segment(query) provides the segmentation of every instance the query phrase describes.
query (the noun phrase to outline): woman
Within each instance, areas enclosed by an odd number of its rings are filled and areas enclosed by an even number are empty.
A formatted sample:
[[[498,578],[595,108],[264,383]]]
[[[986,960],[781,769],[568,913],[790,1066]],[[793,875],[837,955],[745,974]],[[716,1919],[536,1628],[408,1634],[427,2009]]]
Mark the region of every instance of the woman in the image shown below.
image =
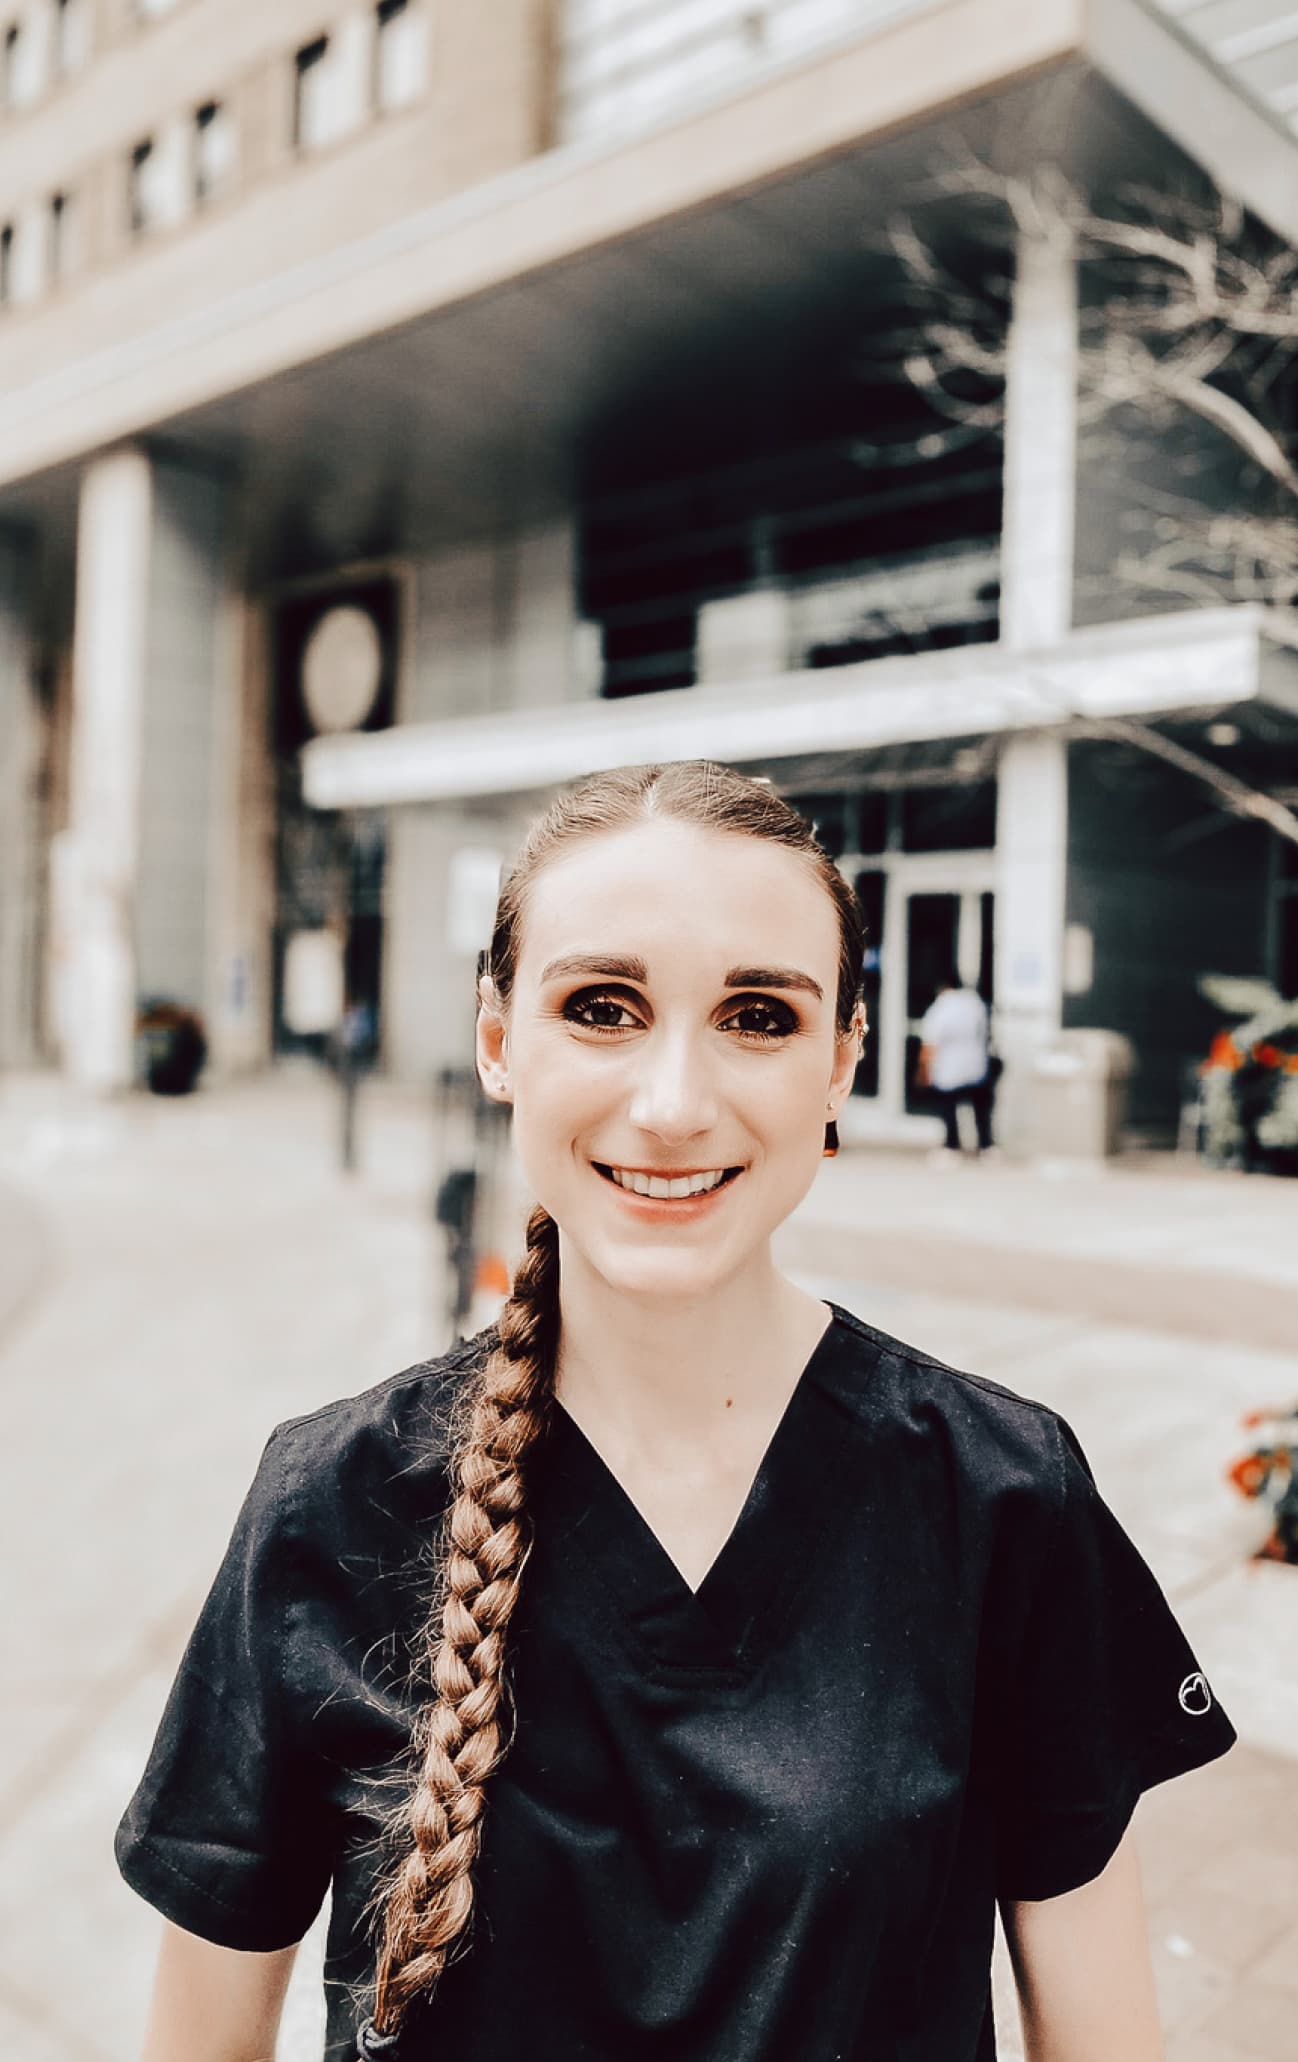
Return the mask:
[[[1098,1496],[1074,1435],[1051,1410],[942,1365],[803,1292],[774,1268],[769,1240],[809,1187],[860,1057],[862,934],[856,902],[801,820],[760,783],[696,763],[598,776],[558,802],[533,831],[503,890],[480,995],[477,1062],[486,1094],[507,1103],[536,1207],[513,1294],[493,1332],[274,1434],[181,1668],[148,1770],[118,1834],[123,1872],[167,1917],[147,2062],[249,2062],[268,2056],[295,1947],[331,1886],[329,2056],[592,2062],[988,2062],[995,2052],[988,1979],[996,1900],[1005,1915],[1033,2062],[1156,2062],[1160,2047],[1129,1818],[1140,1789],[1222,1754],[1234,1739],[1149,1571]],[[439,1569],[428,1562],[444,1516],[449,1540]]]

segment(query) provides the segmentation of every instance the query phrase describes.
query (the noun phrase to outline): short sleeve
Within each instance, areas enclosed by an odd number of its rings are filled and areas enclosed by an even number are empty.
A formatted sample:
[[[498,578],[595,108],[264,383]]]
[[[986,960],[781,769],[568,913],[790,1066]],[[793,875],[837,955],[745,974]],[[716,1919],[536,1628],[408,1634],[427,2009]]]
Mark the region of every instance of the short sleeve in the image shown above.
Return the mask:
[[[1015,1663],[999,1704],[996,1753],[998,1897],[1036,1901],[1062,1894],[1098,1876],[1116,1849],[1142,1791],[1223,1755],[1237,1738],[1149,1567],[1101,1497],[1072,1428],[1051,1414],[1052,1442],[1056,1448],[1057,1486],[1053,1527],[1031,1579],[1031,1596]]]
[[[307,1932],[328,1888],[329,1866],[310,1756],[295,1720],[285,1668],[291,1521],[278,1434],[268,1445],[180,1664],[143,1777],[118,1827],[115,1849],[119,1867],[130,1886],[175,1924],[218,1945],[248,1951],[272,1951],[296,1943]]]

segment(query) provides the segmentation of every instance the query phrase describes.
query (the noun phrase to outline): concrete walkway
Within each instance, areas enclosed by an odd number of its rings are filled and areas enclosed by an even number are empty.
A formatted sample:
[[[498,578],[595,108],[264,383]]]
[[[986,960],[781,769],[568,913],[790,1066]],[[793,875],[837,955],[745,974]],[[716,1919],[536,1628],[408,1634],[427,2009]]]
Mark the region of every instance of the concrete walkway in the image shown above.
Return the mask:
[[[0,2041],[28,2062],[128,2062],[137,2050],[157,1930],[154,1916],[119,1883],[111,1859],[111,1830],[143,1763],[171,1674],[267,1432],[277,1420],[368,1384],[441,1344],[439,1244],[427,1210],[434,1181],[430,1114],[419,1098],[372,1086],[362,1106],[360,1171],[350,1179],[337,1172],[334,1104],[315,1074],[290,1074],[173,1103],[140,1098],[106,1110],[78,1104],[52,1081],[0,1082],[0,1358],[9,1436],[0,1447],[0,1493],[10,1539],[0,1570],[9,1690],[0,1816]],[[873,1322],[1062,1408],[1083,1439],[1106,1494],[1155,1566],[1245,1744],[1221,1764],[1149,1795],[1137,1814],[1171,2062],[1288,2062],[1298,1997],[1298,1571],[1249,1562],[1256,1515],[1221,1483],[1244,1406],[1292,1393],[1298,1289],[1298,1185],[1145,1166],[1074,1178],[1000,1164],[938,1172],[921,1160],[857,1151],[828,1166],[781,1242],[787,1265]],[[281,2043],[281,2062],[320,2053],[311,1947],[304,1952]],[[1002,1960],[1002,2053],[1019,2052]]]

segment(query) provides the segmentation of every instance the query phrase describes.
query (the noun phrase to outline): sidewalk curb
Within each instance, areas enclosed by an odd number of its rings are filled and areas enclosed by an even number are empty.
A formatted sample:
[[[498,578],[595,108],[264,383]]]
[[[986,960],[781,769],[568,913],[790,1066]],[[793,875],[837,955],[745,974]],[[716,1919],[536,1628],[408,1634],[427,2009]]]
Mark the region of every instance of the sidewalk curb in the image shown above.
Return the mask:
[[[1298,1293],[1285,1285],[1219,1271],[1068,1255],[917,1232],[882,1234],[870,1229],[855,1230],[807,1217],[782,1227],[777,1249],[784,1264],[800,1269],[970,1302],[1009,1306],[1053,1316],[1073,1315],[1085,1321],[1265,1351],[1292,1353],[1298,1332]]]

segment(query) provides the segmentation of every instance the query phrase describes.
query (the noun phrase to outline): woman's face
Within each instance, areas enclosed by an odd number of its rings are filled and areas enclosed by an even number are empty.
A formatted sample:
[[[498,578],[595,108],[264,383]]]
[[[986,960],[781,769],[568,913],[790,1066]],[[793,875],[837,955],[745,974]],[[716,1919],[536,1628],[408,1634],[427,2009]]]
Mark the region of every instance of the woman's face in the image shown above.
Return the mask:
[[[506,1019],[489,1007],[479,1019],[479,1066],[488,1092],[514,1102],[514,1138],[530,1187],[577,1253],[607,1282],[631,1294],[704,1295],[751,1263],[809,1188],[822,1154],[825,1122],[849,1090],[859,1042],[837,1038],[835,1020],[839,935],[835,906],[809,866],[794,853],[757,837],[715,833],[667,819],[578,842],[543,867],[527,890],[515,984]],[[638,1194],[650,1184],[674,1183],[676,1194]]]

